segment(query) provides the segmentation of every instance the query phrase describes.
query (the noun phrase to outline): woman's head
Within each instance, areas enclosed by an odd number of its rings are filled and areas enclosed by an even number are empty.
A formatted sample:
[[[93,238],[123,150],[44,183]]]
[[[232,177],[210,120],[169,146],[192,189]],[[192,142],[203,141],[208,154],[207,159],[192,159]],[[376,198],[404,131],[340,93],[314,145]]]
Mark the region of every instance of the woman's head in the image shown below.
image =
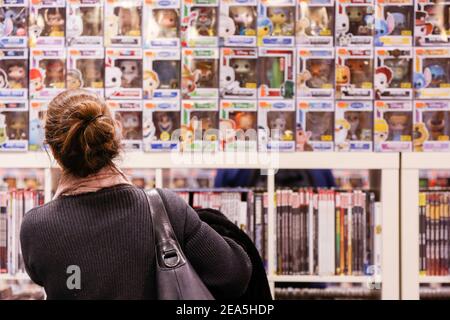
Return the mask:
[[[85,90],[78,89],[65,91],[54,98],[49,105],[45,127],[45,138],[55,158],[63,169],[76,176],[84,177],[97,172],[106,166],[113,164],[113,160],[120,153],[120,136],[116,129],[115,121],[104,101],[95,94]]]

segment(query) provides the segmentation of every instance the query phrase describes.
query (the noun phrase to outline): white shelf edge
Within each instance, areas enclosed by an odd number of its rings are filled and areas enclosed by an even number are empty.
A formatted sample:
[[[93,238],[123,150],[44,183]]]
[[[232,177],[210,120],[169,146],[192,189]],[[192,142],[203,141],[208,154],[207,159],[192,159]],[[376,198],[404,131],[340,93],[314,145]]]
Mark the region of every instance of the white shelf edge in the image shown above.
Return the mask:
[[[450,169],[450,153],[443,153],[437,152],[435,153],[402,153],[402,168],[405,169]]]
[[[374,282],[375,279],[378,283],[382,281],[381,277],[363,276],[329,276],[307,275],[277,275],[273,276],[269,276],[269,281],[276,282],[301,282],[324,283],[366,283],[368,284]]]
[[[3,281],[8,280],[29,280],[31,281],[30,277],[25,273],[21,273],[13,275],[7,274],[0,274],[0,281],[3,280]]]
[[[429,283],[428,284],[438,283],[449,284],[450,282],[450,275],[448,276],[419,276],[419,283],[425,284]]]

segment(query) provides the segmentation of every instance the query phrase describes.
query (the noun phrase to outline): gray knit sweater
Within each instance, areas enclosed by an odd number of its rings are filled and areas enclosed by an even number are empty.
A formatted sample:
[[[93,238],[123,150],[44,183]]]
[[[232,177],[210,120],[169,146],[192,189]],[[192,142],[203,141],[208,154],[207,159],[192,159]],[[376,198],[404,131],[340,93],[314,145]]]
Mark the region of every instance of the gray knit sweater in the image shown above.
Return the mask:
[[[45,288],[47,299],[155,299],[155,277],[154,273],[155,255],[152,239],[152,229],[148,204],[142,191],[130,185],[121,185],[82,195],[60,197],[43,206],[31,210],[25,215],[21,229],[21,246],[26,269],[32,280]],[[195,211],[173,192],[165,190],[163,196],[174,231],[187,257],[204,282],[217,298],[232,298],[244,293],[251,275],[251,262],[241,247],[232,240],[222,237],[206,224],[201,221]],[[78,274],[68,267],[72,265],[79,267],[81,289],[73,288],[76,281],[71,275]]]

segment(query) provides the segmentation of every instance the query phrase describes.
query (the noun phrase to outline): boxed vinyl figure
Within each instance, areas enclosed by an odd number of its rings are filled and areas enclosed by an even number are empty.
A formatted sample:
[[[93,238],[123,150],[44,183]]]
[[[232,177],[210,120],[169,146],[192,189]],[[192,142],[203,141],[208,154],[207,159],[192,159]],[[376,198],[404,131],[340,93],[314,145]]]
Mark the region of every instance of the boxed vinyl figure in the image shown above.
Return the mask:
[[[125,47],[129,46],[134,47],[140,47],[142,42],[141,31],[142,5],[142,0],[135,0],[131,1],[127,0],[107,0],[105,7],[104,36],[105,47],[106,46],[118,47],[117,46]]]
[[[66,48],[34,48],[30,50],[29,90],[30,99],[50,99],[65,90],[66,72]]]
[[[220,121],[219,125],[220,133],[220,146],[222,151],[257,151],[257,143],[258,139],[257,134],[257,101],[220,100]]]
[[[355,151],[372,152],[373,131],[373,105],[372,101],[339,101],[336,103],[335,116],[335,129],[334,133],[335,151]]]
[[[181,92],[184,99],[217,99],[219,91],[218,86],[218,74],[219,70],[218,66],[219,58],[219,48],[182,48],[182,69]]]
[[[378,0],[375,11],[375,46],[412,46],[412,41],[413,31],[414,11],[413,0]]]
[[[143,28],[144,44],[146,48],[177,48],[180,44],[180,0],[146,0],[144,4],[144,24]]]
[[[260,100],[258,103],[258,144],[260,152],[275,151],[284,152],[295,151],[295,135],[296,125],[295,121],[296,117],[295,104],[295,100]]]
[[[0,31],[0,47],[5,48],[20,48],[27,47],[28,33],[28,0],[3,0],[0,4],[0,23],[3,27]]]
[[[182,0],[181,19],[181,29],[180,33],[181,39],[181,45],[184,47],[217,47],[218,45],[219,6],[219,0]]]
[[[334,48],[306,48],[302,47],[297,49],[297,97],[320,98],[328,98],[333,99],[335,90],[334,85],[335,77],[334,73],[335,67],[335,60],[334,58],[335,52]]]
[[[258,48],[258,82],[258,98],[267,99],[282,99],[280,98],[290,99],[294,98],[295,94],[294,74],[295,70],[295,59],[294,48]]]
[[[29,122],[29,151],[42,151],[47,149],[47,145],[43,143],[45,139],[45,133],[44,129],[47,111],[50,100],[36,100],[30,101]]]
[[[108,100],[107,104],[114,116],[119,126],[121,134],[123,147],[128,151],[142,150],[143,126],[142,101],[136,100]]]
[[[373,42],[374,28],[374,0],[337,0],[336,7],[336,18],[335,28],[336,46],[372,46]]]
[[[28,99],[28,49],[0,49],[0,98]]]
[[[177,49],[149,49],[144,51],[144,62],[143,81],[144,99],[180,99],[180,51]]]
[[[376,65],[374,78],[375,98],[376,100],[392,99],[396,100],[401,99],[412,99],[412,95],[413,91],[412,86],[412,74],[413,52],[412,48],[404,47],[384,47],[375,49],[376,59]]]
[[[257,89],[257,76],[256,72],[257,68],[257,48],[221,48],[220,83],[220,94],[221,98],[230,99],[256,99]]]
[[[217,100],[203,100],[199,101],[191,100],[182,100],[181,119],[181,126],[179,132],[180,149],[183,151],[209,151],[213,152],[218,150],[219,144],[219,108]]]
[[[415,96],[416,99],[450,99],[450,47],[435,47],[423,48],[415,47],[413,80]]]
[[[295,36],[296,2],[293,0],[260,0],[258,7],[258,21],[257,38],[258,46],[275,46],[279,47],[292,46],[295,44]]]
[[[102,47],[80,47],[76,48],[68,48],[67,66],[66,85],[67,89],[73,89],[84,88],[96,92],[99,96],[104,96],[104,51]]]
[[[414,101],[414,122],[413,141],[414,151],[419,152],[427,152],[431,151],[440,152],[446,152],[450,151],[450,101],[433,101]]]
[[[103,46],[103,24],[104,20],[103,15],[103,2],[100,0],[67,0],[68,3],[67,10],[66,37],[68,46],[77,46],[81,45],[96,46]]]
[[[105,97],[111,99],[142,99],[142,86],[143,82],[142,71],[142,49],[122,49],[116,48],[118,49],[107,49],[105,56]]]
[[[5,99],[0,102],[0,152],[5,151],[28,151],[28,101],[8,100]]]
[[[180,142],[173,137],[174,132],[180,128],[180,105],[178,100],[174,100],[172,101],[144,101],[143,122],[143,146],[145,151],[165,151],[178,150]]]
[[[257,43],[256,41],[257,21],[257,0],[222,0],[220,6],[220,17],[219,34],[221,42],[224,46],[245,46],[256,47]]]
[[[337,55],[335,72],[336,98],[339,99],[350,99],[354,100],[367,99],[373,99],[373,49],[370,47],[360,47],[356,48],[337,48]]]
[[[334,104],[334,100],[298,100],[297,105],[296,144],[296,150],[301,152],[306,151],[334,151],[334,139],[333,135],[334,131],[334,112],[335,108]]]
[[[434,0],[415,0],[415,27],[414,31],[415,43],[416,46],[450,46],[450,0],[444,0],[438,1]]]
[[[375,101],[374,120],[374,149],[378,152],[402,152],[411,151],[412,145],[412,101]]]
[[[29,47],[44,46],[65,46],[65,33],[66,11],[66,0],[31,0],[29,23]]]
[[[333,46],[334,30],[334,0],[299,0],[298,3],[296,29],[296,44],[305,46]]]

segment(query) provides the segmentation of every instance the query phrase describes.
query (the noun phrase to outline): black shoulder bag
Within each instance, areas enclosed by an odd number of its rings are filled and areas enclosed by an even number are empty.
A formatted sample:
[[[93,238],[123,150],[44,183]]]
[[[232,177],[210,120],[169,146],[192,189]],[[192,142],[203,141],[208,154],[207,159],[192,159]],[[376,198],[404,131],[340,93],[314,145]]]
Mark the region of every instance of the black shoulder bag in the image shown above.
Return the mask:
[[[157,296],[158,300],[214,300],[214,298],[186,258],[182,251],[168,217],[164,203],[158,191],[154,189],[148,193],[147,199],[150,207],[155,245],[156,265],[156,280]]]

